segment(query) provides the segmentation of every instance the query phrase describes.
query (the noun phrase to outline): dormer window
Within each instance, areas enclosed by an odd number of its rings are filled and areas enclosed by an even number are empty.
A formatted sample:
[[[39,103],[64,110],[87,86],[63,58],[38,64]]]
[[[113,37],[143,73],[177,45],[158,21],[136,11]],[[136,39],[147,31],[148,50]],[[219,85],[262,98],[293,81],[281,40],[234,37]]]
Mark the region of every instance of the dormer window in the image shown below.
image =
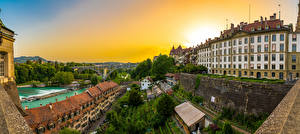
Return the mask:
[[[255,31],[255,28],[253,27],[251,27],[251,31]]]
[[[259,25],[258,30],[262,30],[262,27],[260,26]]]
[[[268,30],[269,28],[268,24],[267,26],[266,24],[265,29]]]
[[[281,27],[280,24],[276,24],[276,28],[280,28]]]

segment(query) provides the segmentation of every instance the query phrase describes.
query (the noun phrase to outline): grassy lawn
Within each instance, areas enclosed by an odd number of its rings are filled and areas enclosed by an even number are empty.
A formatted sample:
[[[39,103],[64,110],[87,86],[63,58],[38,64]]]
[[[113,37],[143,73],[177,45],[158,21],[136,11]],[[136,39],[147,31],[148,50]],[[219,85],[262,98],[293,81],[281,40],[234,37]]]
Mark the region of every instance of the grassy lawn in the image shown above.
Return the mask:
[[[276,84],[284,84],[285,82],[284,80],[274,79],[268,79],[264,78],[260,79],[253,78],[239,77],[230,76],[222,75],[206,74],[198,74],[198,76],[206,76],[212,78],[223,78],[229,80],[233,80],[245,82],[252,82],[261,83]]]

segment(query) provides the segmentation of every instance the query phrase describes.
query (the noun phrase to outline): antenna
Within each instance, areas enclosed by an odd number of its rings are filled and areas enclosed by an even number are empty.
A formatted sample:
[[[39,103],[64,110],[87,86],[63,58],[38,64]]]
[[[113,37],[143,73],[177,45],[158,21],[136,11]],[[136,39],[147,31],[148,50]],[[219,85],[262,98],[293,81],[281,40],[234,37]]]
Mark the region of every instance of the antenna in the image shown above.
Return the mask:
[[[226,31],[228,28],[228,19],[226,19]]]
[[[279,6],[279,21],[281,18],[281,4],[277,5]]]
[[[251,4],[249,2],[249,22],[248,22],[250,25],[251,17]]]

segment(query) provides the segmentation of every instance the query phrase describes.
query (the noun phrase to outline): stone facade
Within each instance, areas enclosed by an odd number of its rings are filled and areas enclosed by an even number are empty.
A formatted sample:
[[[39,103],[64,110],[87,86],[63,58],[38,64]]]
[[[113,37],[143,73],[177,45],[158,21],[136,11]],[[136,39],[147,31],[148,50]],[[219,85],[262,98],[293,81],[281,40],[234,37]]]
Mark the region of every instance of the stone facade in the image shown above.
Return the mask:
[[[196,75],[186,74],[180,74],[180,83],[184,88],[185,90],[193,92],[196,95],[203,96],[205,100],[205,104],[211,108],[217,110],[215,111],[221,110],[222,107],[232,107],[242,112],[258,114],[263,112],[266,113],[271,113],[273,110],[291,88],[294,85],[282,84],[268,84],[262,83],[244,82],[222,79],[218,78],[202,77],[201,76],[200,85],[195,91]]]

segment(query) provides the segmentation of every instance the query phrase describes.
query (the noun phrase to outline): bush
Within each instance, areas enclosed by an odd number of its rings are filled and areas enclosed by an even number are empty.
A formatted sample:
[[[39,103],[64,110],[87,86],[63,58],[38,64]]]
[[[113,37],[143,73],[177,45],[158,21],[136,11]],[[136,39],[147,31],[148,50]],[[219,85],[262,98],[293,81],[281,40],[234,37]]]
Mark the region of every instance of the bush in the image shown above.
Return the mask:
[[[59,134],[80,134],[80,132],[76,130],[69,128],[65,128],[61,130],[60,129]]]
[[[175,104],[172,98],[169,96],[165,94],[160,98],[159,98],[157,106],[156,105],[158,113],[166,118],[167,118],[173,114],[174,110]]]

